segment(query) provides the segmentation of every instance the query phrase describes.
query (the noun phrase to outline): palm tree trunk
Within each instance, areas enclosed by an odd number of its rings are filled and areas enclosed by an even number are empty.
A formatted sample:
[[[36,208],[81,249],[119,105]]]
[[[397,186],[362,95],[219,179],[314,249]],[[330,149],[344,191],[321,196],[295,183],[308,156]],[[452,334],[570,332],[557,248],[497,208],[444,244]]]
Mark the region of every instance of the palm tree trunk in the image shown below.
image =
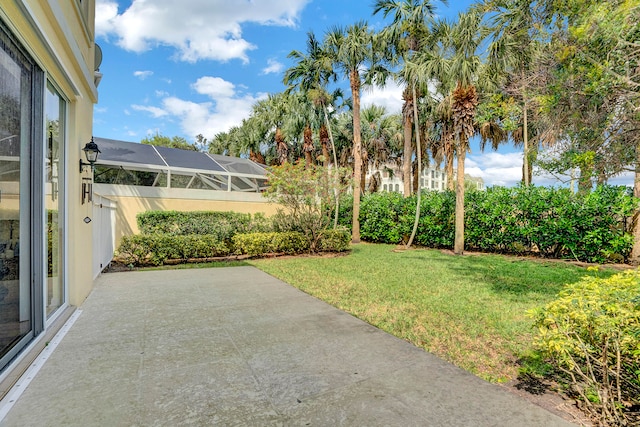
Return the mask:
[[[253,151],[253,149],[250,149],[249,159],[257,163],[261,164],[266,165],[266,162],[264,157],[260,151]]]
[[[275,136],[276,146],[279,164],[283,164],[287,162],[289,149],[287,144],[284,140],[281,129],[280,128],[276,128]]]
[[[319,138],[321,143],[323,159],[323,164],[326,169],[329,165],[330,160],[329,155],[328,147],[329,135],[326,124],[321,124],[319,131]]]
[[[640,264],[640,206],[637,206],[633,218],[633,230],[634,242],[629,260],[631,264],[636,265]],[[634,197],[640,197],[640,142],[636,146],[636,160],[634,182]]]
[[[419,129],[418,115],[416,97],[415,82],[413,85],[413,93],[414,101],[413,105],[414,115],[414,119],[416,138],[417,168],[418,176],[419,181],[421,174],[421,145]],[[419,221],[420,215],[421,193],[419,182],[416,187],[417,195],[417,201],[416,212],[412,232],[406,247],[409,248],[412,244],[415,237]]]
[[[580,173],[578,179],[578,194],[587,194],[590,192],[593,185],[591,178],[593,169],[592,165],[581,165],[580,169]]]
[[[418,166],[418,159],[416,158],[412,163],[412,188],[414,192],[415,193],[420,191],[420,173],[421,173]]]
[[[313,144],[311,127],[308,125],[306,125],[303,134],[303,148],[305,159],[305,163],[307,167],[310,166],[313,160],[312,157],[312,152],[314,148]]]
[[[458,146],[457,175],[455,217],[455,227],[454,250],[454,254],[458,255],[462,255],[464,250],[464,194],[465,190],[464,183],[464,164],[466,156],[466,150],[460,143]]]
[[[453,153],[448,153],[446,156],[446,164],[445,169],[447,180],[447,189],[451,191],[455,189],[455,185],[453,179],[453,162],[454,158]]]
[[[353,192],[353,206],[352,229],[352,243],[360,243],[360,234],[359,217],[360,207],[361,185],[362,161],[361,126],[360,117],[360,78],[358,70],[356,68],[350,72],[350,84],[352,93],[353,107],[353,129],[354,145],[353,149],[354,163]]]
[[[409,197],[411,194],[411,176],[412,138],[412,129],[411,116],[407,114],[404,114],[404,136],[403,159],[403,183],[404,187],[403,191],[404,197]]]
[[[326,105],[324,105],[323,111],[326,124],[326,130],[327,130],[332,149],[335,173],[336,174],[335,179],[336,186],[334,189],[334,194],[336,202],[334,221],[333,229],[337,228],[337,225],[339,213],[339,191],[337,187],[339,183],[339,177],[337,157],[333,136],[327,111]]]
[[[524,96],[523,117],[523,137],[524,153],[523,174],[523,178],[524,186],[530,186],[529,155],[528,132],[528,108],[526,96]]]

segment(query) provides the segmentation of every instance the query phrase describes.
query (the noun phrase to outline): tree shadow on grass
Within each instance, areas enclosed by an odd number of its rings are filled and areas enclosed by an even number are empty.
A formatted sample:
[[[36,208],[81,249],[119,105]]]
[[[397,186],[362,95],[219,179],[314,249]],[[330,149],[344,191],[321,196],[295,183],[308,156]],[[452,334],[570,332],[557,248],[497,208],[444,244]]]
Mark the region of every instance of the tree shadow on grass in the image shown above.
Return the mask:
[[[441,254],[434,261],[447,264],[450,271],[471,282],[488,283],[494,292],[500,294],[506,294],[517,300],[537,295],[542,297],[555,296],[566,284],[575,282],[584,276],[591,274],[584,268],[549,262],[531,261],[497,255],[480,255],[460,256]]]

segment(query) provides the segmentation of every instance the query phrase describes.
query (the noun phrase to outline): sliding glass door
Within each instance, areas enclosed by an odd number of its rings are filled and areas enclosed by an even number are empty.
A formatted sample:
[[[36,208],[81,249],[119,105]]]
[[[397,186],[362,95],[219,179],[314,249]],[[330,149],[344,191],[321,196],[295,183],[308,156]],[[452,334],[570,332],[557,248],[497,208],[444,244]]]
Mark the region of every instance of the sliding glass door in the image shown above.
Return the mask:
[[[38,148],[38,141],[43,141],[42,106],[43,102],[44,74],[28,57],[0,21],[0,369],[36,334],[43,329],[42,288],[36,285],[42,277],[42,273],[37,273],[37,264],[43,261],[35,261],[32,250],[43,250],[43,244],[32,237],[40,233],[42,204],[38,199],[42,186],[37,184],[38,176],[42,176],[42,167],[38,168],[38,158],[42,159],[42,148]]]

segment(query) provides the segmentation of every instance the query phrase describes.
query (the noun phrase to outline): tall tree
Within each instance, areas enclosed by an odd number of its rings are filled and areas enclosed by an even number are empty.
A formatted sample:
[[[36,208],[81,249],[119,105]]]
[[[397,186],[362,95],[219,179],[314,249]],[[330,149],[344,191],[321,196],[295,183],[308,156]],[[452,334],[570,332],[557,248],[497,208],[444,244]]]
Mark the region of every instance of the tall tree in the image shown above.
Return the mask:
[[[252,115],[259,121],[259,128],[264,129],[268,132],[272,133],[272,137],[268,138],[273,142],[272,147],[275,151],[277,164],[283,164],[289,160],[290,145],[287,143],[283,129],[286,125],[286,120],[290,118],[289,114],[290,100],[286,94],[282,93],[271,94],[265,99],[259,101],[254,105]]]
[[[290,52],[288,57],[295,60],[295,65],[285,71],[283,82],[288,86],[288,90],[297,89],[307,95],[311,102],[322,110],[324,121],[319,128],[319,132],[325,166],[327,166],[330,160],[328,154],[327,141],[331,142],[332,137],[328,111],[328,107],[339,93],[330,94],[327,90],[327,85],[332,81],[337,80],[330,54],[326,47],[322,45],[313,32],[309,32],[307,36],[306,53],[295,50]],[[334,164],[335,162],[335,151],[334,152]]]
[[[531,133],[529,124],[533,81],[536,77],[535,66],[537,57],[540,52],[540,43],[542,23],[535,17],[534,10],[535,4],[530,0],[489,0],[485,6],[485,10],[491,18],[490,28],[492,39],[489,48],[489,64],[495,77],[499,78],[507,91],[515,93],[519,98],[522,111],[522,132],[517,134],[512,131],[511,135],[520,135],[523,146],[523,182],[525,186],[530,185],[532,161],[532,154],[530,142]],[[515,143],[521,142],[516,138]]]
[[[341,94],[339,90],[330,95],[327,89],[328,83],[336,80],[336,75],[333,69],[333,62],[329,51],[316,37],[313,32],[309,32],[307,36],[306,53],[295,50],[289,53],[288,57],[296,61],[294,66],[286,70],[283,82],[289,86],[289,90],[296,88],[305,94],[316,108],[321,110],[322,118],[318,129],[324,165],[328,167],[330,163],[328,145],[330,143],[333,156],[334,169],[336,174],[338,173],[337,155],[330,122],[329,107],[334,99]],[[335,199],[334,228],[337,227],[339,208],[339,192],[336,188],[334,195]]]
[[[349,81],[352,96],[353,128],[353,152],[354,164],[353,197],[352,242],[360,243],[359,212],[360,208],[362,161],[362,149],[360,111],[360,94],[362,85],[375,80],[379,82],[386,71],[381,65],[381,60],[385,53],[379,45],[380,41],[376,35],[370,30],[365,22],[359,22],[346,28],[338,27],[333,28],[327,33],[325,43],[331,51],[334,66],[340,70]]]
[[[451,53],[449,73],[456,82],[456,86],[452,93],[452,107],[453,128],[455,140],[455,149],[457,156],[456,191],[455,225],[454,254],[462,254],[464,250],[464,190],[465,164],[466,154],[469,149],[469,139],[476,133],[475,120],[479,99],[476,85],[478,81],[482,63],[478,52],[482,42],[482,14],[477,10],[471,8],[468,12],[460,14],[457,22],[446,31],[447,36],[447,44]]]
[[[424,35],[429,32],[429,25],[433,20],[435,9],[432,0],[377,0],[374,4],[374,14],[382,13],[385,18],[393,14],[393,22],[383,30],[383,35],[388,38],[395,48],[396,53],[403,65],[407,63],[414,52],[425,49],[423,41],[427,39]],[[408,197],[412,193],[411,182],[411,168],[413,153],[413,140],[414,105],[417,101],[416,97],[415,82],[407,82],[403,91],[403,106],[402,110],[404,133],[403,164],[402,168],[403,174],[404,196]],[[442,2],[447,5],[447,0]],[[418,191],[417,187],[414,191]]]
[[[552,82],[542,104],[558,126],[558,135],[571,142],[563,153],[569,159],[581,160],[580,171],[583,192],[591,188],[591,179],[594,175],[600,183],[630,167],[635,173],[634,195],[640,196],[640,43],[640,3],[636,0],[611,0],[607,1],[585,0],[581,2],[558,2],[550,0],[540,0],[549,22],[556,24],[556,31],[553,35],[554,58],[557,62],[552,69]],[[640,207],[636,213],[634,245],[630,259],[635,263],[640,262]]]

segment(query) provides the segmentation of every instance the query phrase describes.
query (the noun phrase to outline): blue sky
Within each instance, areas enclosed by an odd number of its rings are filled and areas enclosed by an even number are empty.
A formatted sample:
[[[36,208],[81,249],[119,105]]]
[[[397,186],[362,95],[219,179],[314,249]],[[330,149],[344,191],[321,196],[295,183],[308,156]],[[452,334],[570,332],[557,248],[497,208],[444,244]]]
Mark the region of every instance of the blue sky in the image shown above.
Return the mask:
[[[99,87],[99,101],[94,110],[94,136],[137,142],[149,135],[157,133],[168,136],[181,136],[192,142],[199,133],[209,138],[238,124],[249,115],[253,104],[268,94],[283,91],[282,74],[292,64],[286,56],[294,49],[304,51],[308,30],[322,37],[327,30],[336,25],[346,26],[365,19],[376,30],[386,25],[382,16],[372,16],[374,0],[97,0],[96,17],[97,41],[104,53],[100,70],[104,75]],[[521,179],[522,154],[507,146],[498,152],[480,153],[476,145],[464,165],[471,175],[482,176],[487,185],[512,185]],[[386,106],[390,112],[399,111],[401,103],[401,89],[392,83],[384,88],[363,92],[363,105],[374,103]],[[434,2],[439,16],[453,19],[471,4],[471,0],[452,1],[447,8],[440,2]],[[548,179],[534,177],[534,182],[549,183]]]

